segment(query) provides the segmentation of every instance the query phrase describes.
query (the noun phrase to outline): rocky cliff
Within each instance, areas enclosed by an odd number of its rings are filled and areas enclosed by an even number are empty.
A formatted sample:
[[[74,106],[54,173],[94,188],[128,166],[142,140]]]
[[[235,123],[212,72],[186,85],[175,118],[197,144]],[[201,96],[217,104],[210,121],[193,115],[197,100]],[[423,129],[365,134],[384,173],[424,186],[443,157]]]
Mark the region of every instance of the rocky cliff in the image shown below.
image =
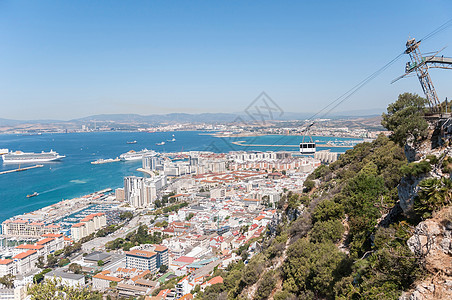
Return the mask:
[[[418,258],[427,272],[425,278],[416,284],[415,288],[410,291],[403,294],[399,299],[404,300],[442,299],[452,299],[452,207],[446,207],[435,214],[433,218],[420,222],[416,227],[413,235],[407,242],[409,248]]]

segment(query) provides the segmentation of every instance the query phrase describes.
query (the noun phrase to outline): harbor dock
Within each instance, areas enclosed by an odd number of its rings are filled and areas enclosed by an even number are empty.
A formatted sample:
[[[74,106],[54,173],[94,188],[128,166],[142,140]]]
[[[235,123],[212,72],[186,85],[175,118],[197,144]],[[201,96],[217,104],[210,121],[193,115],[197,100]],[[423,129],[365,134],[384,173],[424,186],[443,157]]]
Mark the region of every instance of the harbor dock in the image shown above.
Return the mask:
[[[45,165],[35,165],[33,166],[27,167],[15,169],[4,171],[0,172],[0,175],[5,174],[16,172],[24,171],[32,169],[37,168],[43,167]]]

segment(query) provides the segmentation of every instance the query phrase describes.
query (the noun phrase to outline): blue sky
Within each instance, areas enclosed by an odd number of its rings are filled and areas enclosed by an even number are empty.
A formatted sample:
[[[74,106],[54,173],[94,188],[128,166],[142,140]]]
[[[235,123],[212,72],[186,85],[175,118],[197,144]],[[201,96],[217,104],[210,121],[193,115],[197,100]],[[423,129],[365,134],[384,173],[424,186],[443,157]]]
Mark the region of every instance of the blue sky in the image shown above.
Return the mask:
[[[25,119],[69,119],[104,113],[134,113],[145,114],[180,112],[196,113],[205,112],[240,112],[264,90],[285,112],[316,112],[403,51],[408,35],[420,39],[452,17],[452,2],[447,0],[375,1],[12,1],[0,0],[0,118]],[[404,56],[388,70],[361,90],[336,110],[340,111],[384,108],[396,99],[398,94],[406,91],[422,93],[418,80],[414,78],[405,79],[391,85],[390,81],[403,73],[408,56]],[[431,75],[440,98],[452,97],[452,71],[433,69]],[[452,44],[452,26],[420,45],[423,52],[437,50]],[[452,47],[443,51],[444,56],[452,56]]]

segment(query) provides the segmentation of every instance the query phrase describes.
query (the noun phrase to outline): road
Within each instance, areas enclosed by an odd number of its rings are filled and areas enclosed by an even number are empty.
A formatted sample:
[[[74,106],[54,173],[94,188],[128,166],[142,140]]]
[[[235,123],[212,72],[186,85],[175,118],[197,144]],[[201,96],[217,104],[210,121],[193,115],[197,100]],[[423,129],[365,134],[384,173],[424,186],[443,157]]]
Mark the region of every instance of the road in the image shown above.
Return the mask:
[[[118,238],[123,238],[130,232],[137,229],[140,222],[142,218],[141,216],[136,216],[129,221],[125,226],[113,233],[105,237],[97,237],[92,240],[87,242],[82,245],[82,251],[89,253],[93,251],[104,250],[104,247],[107,242],[114,240]]]

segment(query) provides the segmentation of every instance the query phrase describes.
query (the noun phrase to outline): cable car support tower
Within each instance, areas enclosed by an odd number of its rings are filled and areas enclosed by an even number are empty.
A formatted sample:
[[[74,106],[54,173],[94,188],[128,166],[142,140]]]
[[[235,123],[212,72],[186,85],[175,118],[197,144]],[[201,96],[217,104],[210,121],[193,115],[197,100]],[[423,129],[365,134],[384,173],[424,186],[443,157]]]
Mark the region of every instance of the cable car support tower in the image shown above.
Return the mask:
[[[443,56],[436,56],[441,50],[437,52],[432,56],[422,56],[419,46],[422,40],[416,41],[413,37],[406,42],[406,49],[404,53],[410,55],[411,62],[406,62],[405,74],[392,81],[392,83],[415,72],[420,82],[423,91],[426,97],[431,110],[431,113],[440,117],[442,112],[440,102],[432,81],[428,71],[429,68],[433,68],[452,69],[452,58],[448,58]]]

